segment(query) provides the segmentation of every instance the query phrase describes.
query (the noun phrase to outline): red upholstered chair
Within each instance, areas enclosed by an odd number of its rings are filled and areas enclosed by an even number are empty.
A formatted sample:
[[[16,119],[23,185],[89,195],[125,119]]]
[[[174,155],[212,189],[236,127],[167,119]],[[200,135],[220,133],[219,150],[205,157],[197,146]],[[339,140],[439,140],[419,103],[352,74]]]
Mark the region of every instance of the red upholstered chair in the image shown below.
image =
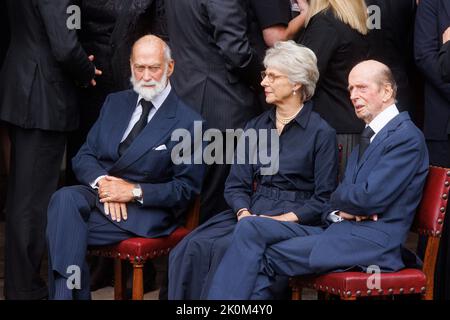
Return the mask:
[[[448,199],[450,180],[450,169],[431,166],[428,175],[421,202],[417,211],[411,231],[428,237],[424,261],[422,270],[416,269],[404,269],[400,271],[391,273],[380,273],[381,290],[370,290],[367,285],[369,277],[374,274],[359,272],[350,272],[330,273],[318,276],[308,277],[297,277],[290,279],[293,300],[301,300],[301,292],[304,287],[315,289],[323,296],[337,296],[344,300],[355,300],[360,297],[387,296],[406,294],[420,294],[422,299],[433,300],[434,275],[437,256]]]
[[[122,267],[122,262],[127,261],[133,265],[133,273],[132,296],[133,300],[143,300],[143,267],[147,260],[162,256],[169,254],[170,250],[192,230],[198,225],[199,215],[200,200],[198,197],[188,210],[187,218],[185,226],[178,228],[168,236],[159,238],[143,238],[139,237],[127,239],[115,245],[98,247],[90,247],[88,251],[89,255],[115,258],[114,287],[114,297],[117,301],[125,299],[126,281],[126,275]]]

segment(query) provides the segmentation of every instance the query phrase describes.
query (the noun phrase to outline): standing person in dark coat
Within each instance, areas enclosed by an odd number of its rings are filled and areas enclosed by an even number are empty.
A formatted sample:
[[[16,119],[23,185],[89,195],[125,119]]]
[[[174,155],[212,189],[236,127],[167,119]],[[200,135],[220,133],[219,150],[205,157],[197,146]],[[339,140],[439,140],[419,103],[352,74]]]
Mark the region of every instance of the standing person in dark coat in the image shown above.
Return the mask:
[[[411,84],[415,67],[413,49],[413,41],[414,21],[417,4],[415,0],[366,0],[367,6],[376,5],[380,10],[380,18],[381,24],[378,29],[370,29],[368,36],[370,47],[369,57],[379,61],[389,66],[395,77],[398,87],[398,95],[397,93],[398,106],[401,111],[415,111],[413,110],[406,110],[406,107],[410,108],[414,108],[415,104]]]
[[[262,59],[266,48],[277,40],[291,39],[301,26],[302,17],[290,22],[290,4],[288,0],[275,1],[269,0],[231,0],[227,1],[211,0],[165,0],[169,39],[177,65],[173,78],[173,84],[176,91],[205,118],[210,128],[218,129],[225,135],[225,129],[242,128],[248,120],[262,112],[262,107],[257,98],[259,88],[258,77],[262,67]],[[227,164],[215,163],[208,166],[201,198],[201,223],[217,213],[228,208],[223,196],[224,184],[230,168]]]
[[[450,27],[448,28],[447,28],[443,35],[443,44],[439,53],[439,59],[441,75],[446,82],[450,82]]]
[[[5,298],[10,299],[40,299],[47,296],[47,289],[39,274],[41,261],[45,251],[45,239],[46,211],[51,194],[56,190],[66,139],[66,133],[77,128],[79,114],[75,87],[77,83],[83,86],[95,84],[94,75],[100,74],[78,41],[76,31],[69,28],[67,9],[73,2],[66,0],[32,1],[28,0],[6,0],[10,21],[11,43],[0,74],[0,119],[8,123],[11,142],[11,160],[6,210],[5,277]]]
[[[4,207],[6,195],[6,190],[7,178],[9,163],[9,155],[10,145],[7,131],[6,126],[2,123],[0,123],[0,190],[1,193],[0,198],[0,221],[4,221]],[[10,35],[8,18],[5,1],[0,1],[0,27],[4,36],[0,42],[0,70],[2,66],[9,45]]]
[[[450,2],[446,0],[420,0],[417,11],[414,40],[415,60],[418,68],[423,74],[425,79],[424,96],[424,132],[430,157],[430,164],[445,167],[450,167],[450,84],[442,77],[439,62],[439,53],[443,46],[443,35],[450,25]],[[437,263],[434,295],[436,299],[450,299],[450,208],[445,216],[443,235],[441,239]]]
[[[315,109],[337,132],[338,143],[342,146],[341,158],[339,170],[341,178],[345,167],[347,158],[353,148],[359,141],[359,135],[364,127],[363,122],[356,117],[347,90],[347,77],[352,67],[357,63],[367,58],[369,47],[367,36],[367,8],[363,0],[344,1],[340,0],[311,0],[309,4],[306,28],[299,42],[313,50],[317,56],[320,75],[318,86],[314,97]]]
[[[207,297],[211,280],[230,242],[236,226],[248,216],[265,215],[284,221],[292,221],[299,220],[301,224],[309,225],[320,224],[321,213],[337,183],[337,147],[335,131],[316,113],[312,111],[313,103],[310,99],[314,93],[319,76],[316,57],[312,51],[291,41],[277,43],[274,48],[268,50],[264,63],[266,67],[261,84],[265,90],[267,102],[274,105],[272,109],[249,121],[246,127],[247,132],[254,130],[268,134],[275,132],[277,139],[266,146],[259,141],[253,141],[241,138],[236,151],[242,150],[239,145],[247,143],[248,149],[245,154],[237,154],[236,159],[246,160],[244,164],[234,163],[226,182],[225,198],[232,209],[218,214],[184,238],[171,253],[169,259],[169,299],[203,299]],[[252,159],[248,150],[256,149],[258,144],[258,154],[262,149],[267,148],[267,154],[277,159],[279,165],[276,171],[267,174],[267,165],[262,165],[260,160],[257,164],[251,164],[248,159]],[[288,285],[280,278],[276,289],[280,292]]]

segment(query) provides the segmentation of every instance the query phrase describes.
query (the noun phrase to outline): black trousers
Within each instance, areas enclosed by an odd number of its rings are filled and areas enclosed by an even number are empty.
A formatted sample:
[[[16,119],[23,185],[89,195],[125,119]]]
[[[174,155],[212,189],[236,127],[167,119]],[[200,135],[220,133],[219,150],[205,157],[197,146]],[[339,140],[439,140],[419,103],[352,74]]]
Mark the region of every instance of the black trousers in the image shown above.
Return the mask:
[[[47,289],[45,283],[40,276],[41,261],[46,251],[45,238],[45,231],[47,219],[47,209],[50,198],[57,188],[60,169],[66,141],[65,133],[32,129],[27,129],[11,126],[9,130],[11,142],[11,159],[6,208],[5,249],[5,299],[41,299],[47,296]]]
[[[436,267],[434,298],[440,300],[450,300],[450,233],[450,207],[448,205],[444,220],[443,234],[441,239]],[[427,141],[430,158],[430,164],[443,167],[450,168],[450,134],[447,141]]]

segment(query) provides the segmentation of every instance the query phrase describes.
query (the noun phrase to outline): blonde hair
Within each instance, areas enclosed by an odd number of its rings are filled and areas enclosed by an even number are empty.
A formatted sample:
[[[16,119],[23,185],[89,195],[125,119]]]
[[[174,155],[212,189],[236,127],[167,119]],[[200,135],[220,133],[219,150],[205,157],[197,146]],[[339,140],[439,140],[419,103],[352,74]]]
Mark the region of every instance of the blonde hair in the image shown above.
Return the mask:
[[[310,4],[306,21],[306,26],[312,17],[317,14],[327,9],[331,9],[335,16],[335,17],[359,32],[364,35],[368,34],[367,20],[368,18],[367,7],[364,0],[310,0]]]

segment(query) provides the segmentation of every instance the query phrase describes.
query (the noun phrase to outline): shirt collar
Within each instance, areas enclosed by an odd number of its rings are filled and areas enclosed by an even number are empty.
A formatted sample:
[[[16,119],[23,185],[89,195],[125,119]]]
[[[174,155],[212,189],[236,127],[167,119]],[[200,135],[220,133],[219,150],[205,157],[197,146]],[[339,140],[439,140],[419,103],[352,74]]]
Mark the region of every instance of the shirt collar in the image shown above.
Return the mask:
[[[306,128],[312,109],[312,102],[310,101],[306,101],[308,102],[304,102],[304,104],[302,108],[295,118],[294,119],[302,128]],[[274,124],[276,124],[276,108],[274,107],[269,114],[269,118],[271,119]]]
[[[167,85],[163,90],[163,91],[152,99],[150,100],[156,110],[157,111],[161,106],[164,102],[170,93],[171,91],[171,85],[169,80]],[[138,106],[140,103],[141,99],[143,99],[143,98],[140,94],[137,101]]]
[[[376,134],[381,131],[384,127],[386,125],[394,118],[399,114],[398,108],[397,108],[395,104],[393,104],[387,108],[375,117],[369,124],[369,125],[374,132]]]

